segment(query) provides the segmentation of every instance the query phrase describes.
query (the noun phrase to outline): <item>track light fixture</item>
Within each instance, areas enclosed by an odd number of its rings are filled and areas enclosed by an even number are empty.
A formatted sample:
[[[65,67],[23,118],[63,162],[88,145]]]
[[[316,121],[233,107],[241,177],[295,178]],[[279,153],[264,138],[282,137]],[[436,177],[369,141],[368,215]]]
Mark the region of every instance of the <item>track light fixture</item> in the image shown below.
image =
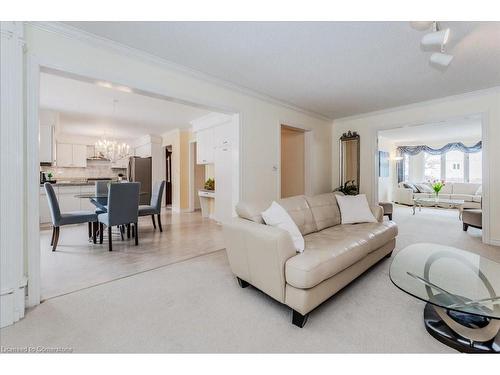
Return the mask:
[[[411,27],[417,30],[423,31],[432,27],[432,32],[429,33],[423,36],[421,40],[421,45],[427,48],[439,48],[439,52],[434,52],[430,57],[430,61],[431,65],[437,65],[447,67],[453,59],[453,56],[445,53],[445,47],[449,39],[450,33],[450,28],[441,29],[437,21],[415,21],[410,23]]]

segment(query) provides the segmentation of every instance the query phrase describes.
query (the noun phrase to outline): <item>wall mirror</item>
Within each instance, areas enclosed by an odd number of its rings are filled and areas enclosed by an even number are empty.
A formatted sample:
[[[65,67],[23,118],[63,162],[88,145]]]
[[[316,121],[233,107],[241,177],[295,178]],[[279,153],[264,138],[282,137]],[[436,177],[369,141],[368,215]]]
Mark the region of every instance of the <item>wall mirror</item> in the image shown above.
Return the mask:
[[[352,182],[359,190],[360,174],[360,136],[355,132],[348,131],[347,133],[344,133],[340,139],[340,180],[342,187],[347,182],[353,181]]]

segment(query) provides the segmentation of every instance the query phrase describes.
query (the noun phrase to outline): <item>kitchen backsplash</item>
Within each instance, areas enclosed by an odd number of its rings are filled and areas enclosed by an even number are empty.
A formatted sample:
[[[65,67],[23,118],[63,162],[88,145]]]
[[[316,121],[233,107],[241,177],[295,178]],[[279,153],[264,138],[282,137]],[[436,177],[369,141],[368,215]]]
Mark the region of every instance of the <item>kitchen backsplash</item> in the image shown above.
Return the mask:
[[[109,165],[98,161],[87,161],[87,168],[67,167],[41,166],[40,170],[47,173],[52,171],[53,179],[62,181],[63,180],[85,180],[89,178],[117,178],[119,173],[121,173],[126,176],[126,169],[111,169]]]

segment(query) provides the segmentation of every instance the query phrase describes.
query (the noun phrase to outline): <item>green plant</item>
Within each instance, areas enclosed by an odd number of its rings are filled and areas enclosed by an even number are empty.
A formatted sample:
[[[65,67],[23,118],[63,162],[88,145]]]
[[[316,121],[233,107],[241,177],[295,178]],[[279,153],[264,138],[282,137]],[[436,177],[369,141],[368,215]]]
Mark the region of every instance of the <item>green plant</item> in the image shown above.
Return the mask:
[[[345,184],[335,189],[334,191],[338,191],[343,193],[346,195],[355,195],[359,194],[357,185],[354,182],[354,180],[350,180],[343,183]]]
[[[51,180],[53,176],[52,172],[48,172],[47,175],[48,180]]]
[[[209,178],[205,183],[204,185],[204,189],[209,190],[215,190],[215,180],[213,178]]]
[[[443,181],[435,180],[431,185],[436,195],[436,198],[439,194],[439,193],[444,186],[445,185]]]

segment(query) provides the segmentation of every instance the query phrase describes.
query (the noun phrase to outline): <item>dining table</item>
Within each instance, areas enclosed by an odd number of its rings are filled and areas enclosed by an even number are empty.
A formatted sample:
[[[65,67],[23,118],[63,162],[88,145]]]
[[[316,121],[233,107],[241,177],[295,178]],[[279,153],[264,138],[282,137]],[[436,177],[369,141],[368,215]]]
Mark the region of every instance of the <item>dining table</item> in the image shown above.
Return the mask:
[[[97,208],[105,213],[107,211],[108,199],[108,193],[100,194],[93,192],[89,193],[75,194],[75,198],[85,199],[89,199],[92,204]],[[92,223],[92,237],[88,239],[90,243],[92,240],[96,244],[96,238],[99,233],[99,227],[98,223]],[[139,196],[149,194],[146,192],[139,192]],[[127,231],[129,237],[130,235],[130,226],[127,226]],[[123,239],[123,228],[120,228],[120,234]]]

